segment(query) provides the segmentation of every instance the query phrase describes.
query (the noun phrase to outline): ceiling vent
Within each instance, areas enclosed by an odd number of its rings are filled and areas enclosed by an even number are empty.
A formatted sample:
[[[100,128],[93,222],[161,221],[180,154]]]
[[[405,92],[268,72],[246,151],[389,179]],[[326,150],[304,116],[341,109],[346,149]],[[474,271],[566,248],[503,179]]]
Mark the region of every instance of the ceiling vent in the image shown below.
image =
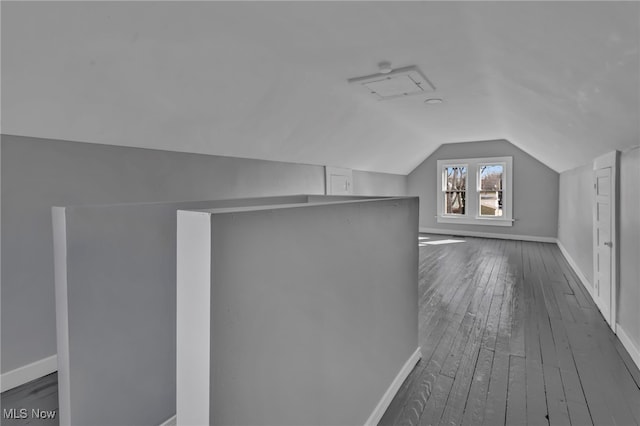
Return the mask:
[[[385,100],[398,98],[408,96],[424,94],[435,91],[435,88],[420,71],[416,66],[410,66],[386,72],[362,77],[351,78],[347,81],[351,84],[358,86],[361,90],[365,90],[379,100]]]

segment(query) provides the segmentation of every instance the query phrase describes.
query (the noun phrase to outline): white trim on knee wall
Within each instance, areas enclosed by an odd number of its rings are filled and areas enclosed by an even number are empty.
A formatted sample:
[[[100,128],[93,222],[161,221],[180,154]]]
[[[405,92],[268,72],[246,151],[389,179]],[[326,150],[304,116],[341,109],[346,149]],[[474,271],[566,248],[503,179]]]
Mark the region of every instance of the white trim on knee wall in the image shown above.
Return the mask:
[[[57,371],[57,355],[52,355],[52,356],[45,358],[7,372],[1,374],[1,393]]]

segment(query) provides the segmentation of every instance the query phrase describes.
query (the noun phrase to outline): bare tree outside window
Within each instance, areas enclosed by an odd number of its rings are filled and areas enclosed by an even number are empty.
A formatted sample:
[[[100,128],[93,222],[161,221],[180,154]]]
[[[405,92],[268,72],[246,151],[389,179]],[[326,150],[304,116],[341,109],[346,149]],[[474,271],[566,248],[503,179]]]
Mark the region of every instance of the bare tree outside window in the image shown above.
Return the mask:
[[[445,169],[446,179],[445,194],[445,214],[455,214],[464,215],[465,213],[467,181],[467,166],[447,166]]]
[[[495,164],[493,165],[482,165],[479,169],[479,175],[480,181],[479,194],[480,216],[502,216],[503,212],[502,203],[504,166],[501,164]]]

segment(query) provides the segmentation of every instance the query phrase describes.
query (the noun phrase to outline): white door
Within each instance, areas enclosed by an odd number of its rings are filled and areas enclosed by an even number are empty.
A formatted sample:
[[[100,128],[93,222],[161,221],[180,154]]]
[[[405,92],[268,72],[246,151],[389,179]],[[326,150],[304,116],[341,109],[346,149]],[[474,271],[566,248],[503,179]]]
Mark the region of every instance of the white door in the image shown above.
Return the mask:
[[[349,195],[353,194],[352,181],[352,170],[350,169],[340,168],[327,166],[325,167],[326,179],[326,194],[331,195]]]
[[[341,175],[330,175],[330,194],[337,195],[349,195],[349,189],[350,183],[347,176]]]
[[[612,326],[615,321],[612,317],[612,253],[613,246],[612,229],[612,216],[613,190],[612,171],[611,167],[595,169],[595,197],[594,220],[594,291],[596,299],[596,303],[607,322]]]

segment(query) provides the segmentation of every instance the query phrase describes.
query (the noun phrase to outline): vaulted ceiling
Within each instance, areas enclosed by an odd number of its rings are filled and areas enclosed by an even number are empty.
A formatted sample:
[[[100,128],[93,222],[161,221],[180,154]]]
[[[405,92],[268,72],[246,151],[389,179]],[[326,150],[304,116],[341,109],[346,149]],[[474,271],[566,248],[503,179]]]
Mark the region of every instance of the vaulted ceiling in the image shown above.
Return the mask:
[[[585,164],[601,153],[640,144],[640,2],[95,2],[2,2],[2,133],[9,134],[313,164],[325,164],[365,170],[407,174],[443,143],[505,138],[559,172]],[[433,94],[379,101],[348,84],[346,79],[378,72],[379,61],[390,61],[393,67],[417,65],[437,89]],[[443,98],[441,105],[424,104],[427,97]]]

